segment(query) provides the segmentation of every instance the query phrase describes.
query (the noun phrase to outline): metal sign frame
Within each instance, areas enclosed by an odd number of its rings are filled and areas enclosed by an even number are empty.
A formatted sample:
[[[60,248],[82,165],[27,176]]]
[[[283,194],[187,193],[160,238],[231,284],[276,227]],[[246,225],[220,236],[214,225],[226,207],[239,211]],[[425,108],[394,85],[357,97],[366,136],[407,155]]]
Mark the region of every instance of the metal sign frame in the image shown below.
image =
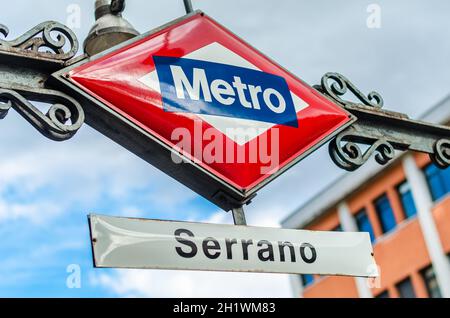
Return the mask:
[[[338,129],[319,141],[316,145],[309,149],[248,191],[242,191],[216,176],[199,165],[176,152],[168,145],[109,107],[74,84],[67,76],[70,71],[84,64],[94,61],[150,36],[162,30],[182,22],[196,15],[205,15],[202,11],[197,10],[141,35],[94,56],[80,61],[53,74],[50,82],[66,93],[74,96],[81,104],[86,114],[86,123],[139,157],[185,185],[226,211],[235,209],[249,203],[256,195],[259,190],[330,140],[339,133],[346,129],[356,121],[356,117],[349,113],[349,121]],[[172,158],[174,154],[184,161],[180,164],[174,163]],[[284,70],[281,66],[256,49],[252,48],[273,63]]]

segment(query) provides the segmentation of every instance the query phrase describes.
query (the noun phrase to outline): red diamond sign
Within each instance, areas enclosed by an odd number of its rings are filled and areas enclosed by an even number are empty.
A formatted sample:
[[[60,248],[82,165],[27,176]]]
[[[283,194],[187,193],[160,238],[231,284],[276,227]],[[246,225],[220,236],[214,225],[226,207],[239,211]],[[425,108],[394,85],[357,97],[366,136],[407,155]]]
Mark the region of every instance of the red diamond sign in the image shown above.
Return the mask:
[[[148,33],[109,51],[57,73],[54,77],[78,94],[84,105],[87,123],[215,203],[226,209],[247,202],[256,191],[349,125],[353,119],[348,113],[203,13],[196,12]]]

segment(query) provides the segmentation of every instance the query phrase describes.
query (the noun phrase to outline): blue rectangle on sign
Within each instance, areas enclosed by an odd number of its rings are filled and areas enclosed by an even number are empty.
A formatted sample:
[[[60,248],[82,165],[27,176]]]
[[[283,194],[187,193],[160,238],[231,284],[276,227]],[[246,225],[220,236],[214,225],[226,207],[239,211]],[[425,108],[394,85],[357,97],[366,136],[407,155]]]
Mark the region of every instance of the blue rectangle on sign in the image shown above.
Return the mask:
[[[247,119],[289,126],[298,127],[297,116],[291,94],[285,79],[282,77],[260,71],[225,64],[182,58],[155,56],[153,57],[157,72],[165,111],[172,112],[184,112]]]

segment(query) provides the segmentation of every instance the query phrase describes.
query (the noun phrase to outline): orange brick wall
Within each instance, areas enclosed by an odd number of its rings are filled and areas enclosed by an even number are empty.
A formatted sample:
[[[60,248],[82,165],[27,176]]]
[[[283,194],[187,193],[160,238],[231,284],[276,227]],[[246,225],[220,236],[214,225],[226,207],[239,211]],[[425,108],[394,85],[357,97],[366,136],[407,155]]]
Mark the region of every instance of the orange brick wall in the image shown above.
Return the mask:
[[[448,196],[437,204],[433,211],[434,220],[435,220],[444,251],[448,254],[450,253],[450,196]]]
[[[377,241],[374,248],[375,259],[381,270],[380,288],[376,288],[371,291],[376,295],[388,289],[389,290],[395,289],[395,284],[412,275],[419,272],[429,264],[430,260],[425,244],[418,220],[415,218],[398,225],[396,230]],[[427,293],[422,284],[417,284],[413,281],[413,285],[417,296],[427,297]]]
[[[397,194],[396,187],[405,180],[405,175],[400,161],[378,176],[370,183],[365,185],[351,197],[346,200],[353,215],[365,207],[371,222],[376,238],[374,249],[375,258],[381,270],[381,278],[378,282],[380,287],[371,289],[375,296],[387,290],[391,297],[399,297],[395,285],[407,277],[411,279],[417,297],[428,297],[425,285],[420,275],[421,270],[430,265],[430,260],[419,223],[416,217],[406,221],[400,200]],[[305,288],[302,296],[307,297],[359,297],[354,278],[333,276],[327,277],[316,276],[314,284]],[[444,249],[448,253],[450,253],[450,195],[434,207],[433,213]],[[376,199],[385,193],[388,195],[397,223],[396,227],[392,232],[383,234],[373,203]],[[334,208],[307,228],[314,230],[331,230],[339,224],[338,212]],[[416,163],[422,168],[430,162],[427,155],[416,155]]]
[[[358,294],[356,286],[355,281],[352,277],[347,277],[332,276],[328,277],[324,277],[317,280],[313,285],[306,287],[303,293],[303,297],[308,298],[357,298]]]

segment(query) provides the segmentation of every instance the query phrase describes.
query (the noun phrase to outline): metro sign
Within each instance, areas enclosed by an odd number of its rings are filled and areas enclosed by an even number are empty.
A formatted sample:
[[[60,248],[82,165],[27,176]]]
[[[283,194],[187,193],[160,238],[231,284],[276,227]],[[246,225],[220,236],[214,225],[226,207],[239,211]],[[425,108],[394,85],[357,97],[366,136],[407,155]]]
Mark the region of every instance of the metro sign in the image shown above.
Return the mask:
[[[84,107],[88,124],[224,209],[228,210],[249,201],[259,189],[327,141],[355,120],[351,115],[204,14],[197,11],[103,53],[54,74],[53,79],[78,96]]]

